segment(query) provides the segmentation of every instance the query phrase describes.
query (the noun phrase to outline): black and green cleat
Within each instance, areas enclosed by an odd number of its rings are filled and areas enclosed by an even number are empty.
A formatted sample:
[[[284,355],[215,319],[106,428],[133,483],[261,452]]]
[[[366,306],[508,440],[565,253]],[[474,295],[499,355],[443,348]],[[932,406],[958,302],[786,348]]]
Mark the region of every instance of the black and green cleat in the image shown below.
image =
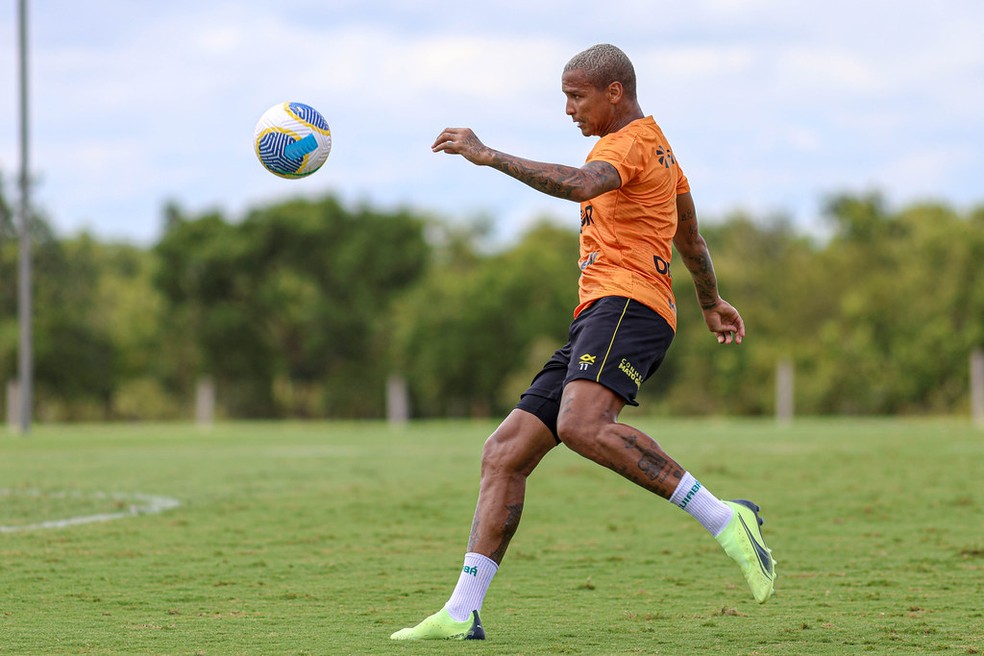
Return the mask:
[[[747,500],[724,501],[734,510],[733,517],[725,528],[716,538],[728,555],[738,563],[753,595],[757,602],[764,603],[774,594],[775,567],[776,563],[762,536],[760,527],[764,521],[758,516],[759,506]]]
[[[461,622],[455,621],[443,607],[440,611],[426,618],[417,625],[413,627],[401,629],[390,636],[391,640],[485,640],[485,633],[478,611],[473,611],[471,617]]]

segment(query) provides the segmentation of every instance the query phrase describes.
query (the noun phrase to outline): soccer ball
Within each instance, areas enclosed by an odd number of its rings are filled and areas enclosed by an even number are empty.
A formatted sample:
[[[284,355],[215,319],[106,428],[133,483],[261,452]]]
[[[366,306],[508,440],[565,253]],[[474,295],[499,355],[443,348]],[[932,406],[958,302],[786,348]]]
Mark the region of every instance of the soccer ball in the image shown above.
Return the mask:
[[[286,102],[275,105],[264,112],[256,125],[254,139],[255,152],[262,165],[269,171],[283,178],[303,178],[315,172],[324,164],[330,153],[332,142],[330,129],[324,117],[315,109],[305,104],[294,102]]]

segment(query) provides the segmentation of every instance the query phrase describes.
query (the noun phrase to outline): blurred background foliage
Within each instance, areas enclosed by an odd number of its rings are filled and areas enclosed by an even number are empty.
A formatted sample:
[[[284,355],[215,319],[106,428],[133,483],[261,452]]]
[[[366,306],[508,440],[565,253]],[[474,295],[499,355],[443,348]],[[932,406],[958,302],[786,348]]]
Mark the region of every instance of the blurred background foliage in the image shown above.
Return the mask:
[[[384,211],[367,206],[345,207],[331,196],[259,207],[235,222],[215,211],[191,216],[172,203],[163,209],[163,237],[151,247],[102,242],[86,234],[65,238],[54,236],[43,216],[34,216],[36,416],[41,420],[190,419],[198,380],[214,380],[220,418],[377,418],[385,415],[386,380],[397,374],[407,382],[414,417],[497,415],[507,411],[551,352],[563,343],[576,299],[577,232],[545,217],[507,245],[491,246],[486,223],[463,224],[403,209]],[[720,347],[704,327],[689,276],[679,263],[672,265],[679,310],[679,333],[661,372],[642,389],[643,413],[759,415],[774,412],[776,362],[787,359],[795,365],[797,414],[902,414],[967,412],[969,353],[984,344],[984,207],[962,212],[941,203],[923,203],[892,210],[877,193],[830,197],[825,207],[825,238],[805,235],[783,218],[736,215],[702,220],[724,296],[743,312],[749,335],[739,348]],[[17,376],[17,237],[10,203],[0,196],[0,382]]]

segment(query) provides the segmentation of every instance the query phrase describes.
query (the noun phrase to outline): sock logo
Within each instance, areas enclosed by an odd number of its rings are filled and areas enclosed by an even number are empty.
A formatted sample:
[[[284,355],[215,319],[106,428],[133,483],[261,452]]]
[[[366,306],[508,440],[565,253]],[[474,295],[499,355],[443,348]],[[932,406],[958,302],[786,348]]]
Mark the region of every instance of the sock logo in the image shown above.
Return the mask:
[[[699,482],[695,482],[693,486],[683,499],[678,504],[681,509],[685,509],[690,502],[701,488],[702,487]]]
[[[463,572],[477,577],[478,571],[477,566],[468,567],[466,564],[463,568]]]

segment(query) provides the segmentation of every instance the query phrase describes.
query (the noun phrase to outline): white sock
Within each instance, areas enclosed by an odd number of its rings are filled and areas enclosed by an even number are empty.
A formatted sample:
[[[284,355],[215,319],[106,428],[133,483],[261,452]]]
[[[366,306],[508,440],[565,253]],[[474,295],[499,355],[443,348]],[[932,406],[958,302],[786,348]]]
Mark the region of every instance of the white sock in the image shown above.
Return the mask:
[[[732,517],[733,510],[713,495],[696,480],[688,471],[682,478],[681,482],[669,500],[695,518],[709,532],[716,537],[721,533]]]
[[[470,552],[465,554],[464,565],[455,588],[445,607],[452,618],[456,621],[463,621],[471,616],[472,611],[481,609],[486,592],[498,568],[497,564],[489,558],[478,553]]]

